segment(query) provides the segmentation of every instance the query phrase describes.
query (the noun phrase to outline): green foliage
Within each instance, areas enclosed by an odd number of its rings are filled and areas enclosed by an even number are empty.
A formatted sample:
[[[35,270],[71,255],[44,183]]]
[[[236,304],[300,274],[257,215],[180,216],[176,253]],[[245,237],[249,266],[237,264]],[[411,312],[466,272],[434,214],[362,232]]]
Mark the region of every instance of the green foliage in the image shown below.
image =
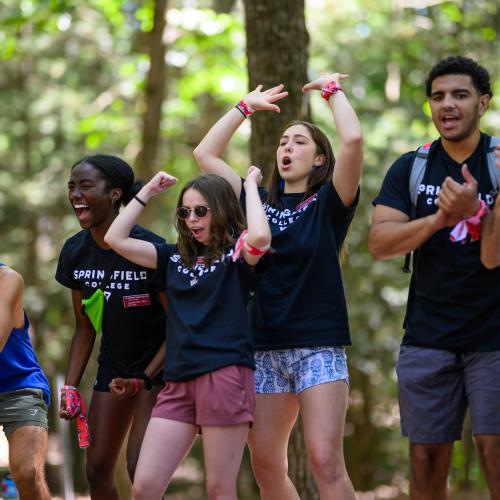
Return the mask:
[[[149,69],[149,55],[145,52],[144,41],[153,24],[153,1],[88,0],[3,0],[0,7],[0,198],[1,258],[22,272],[27,282],[27,308],[34,322],[39,356],[49,372],[64,371],[73,322],[69,293],[53,280],[58,254],[64,240],[80,229],[65,197],[70,166],[84,155],[98,151],[120,155],[132,163],[140,148],[145,78]],[[397,8],[404,2],[357,0],[346,2],[308,0],[306,13],[311,37],[310,77],[319,72],[337,70],[351,74],[344,86],[362,120],[365,139],[365,170],[359,207],[349,237],[347,260],[344,267],[353,343],[349,351],[351,375],[351,403],[347,425],[346,456],[357,487],[365,489],[407,477],[407,442],[399,436],[397,401],[394,369],[400,337],[409,276],[399,272],[400,259],[375,264],[368,253],[367,242],[372,200],[388,167],[399,155],[436,136],[425,101],[424,82],[429,68],[440,58],[453,53],[471,56],[486,66],[493,77],[495,94],[500,96],[498,27],[500,14],[497,2],[480,0],[442,2],[420,8]],[[197,173],[191,152],[212,123],[247,91],[245,37],[240,9],[232,15],[217,13],[201,1],[171,0],[167,17],[166,39],[167,85],[161,127],[160,165],[184,181]],[[242,128],[228,152],[228,161],[242,173],[248,163],[246,152],[249,129]],[[152,228],[173,241],[172,208],[175,202],[175,192],[160,199],[166,213]],[[311,97],[313,116],[337,144],[330,113],[317,94]],[[498,132],[500,110],[497,98],[482,121],[484,130]],[[465,452],[458,446],[453,461],[455,485],[461,484]],[[469,471],[472,484],[482,488],[477,460]],[[293,49],[285,55],[293,65]]]
[[[432,65],[446,55],[464,55],[474,58],[488,68],[495,83],[500,67],[498,59],[499,46],[497,36],[499,9],[493,2],[445,2],[422,9],[397,9],[392,2],[376,2],[356,1],[347,5],[337,3],[327,16],[321,9],[308,11],[308,20],[312,37],[311,72],[334,70],[350,74],[344,86],[362,120],[365,143],[365,163],[360,203],[348,239],[348,255],[344,269],[353,345],[349,352],[351,373],[351,404],[348,417],[346,451],[349,469],[358,488],[371,488],[382,481],[388,483],[402,474],[406,476],[407,444],[399,435],[399,427],[394,367],[400,341],[409,277],[399,270],[403,258],[384,262],[374,262],[368,253],[367,242],[371,213],[371,201],[377,194],[386,170],[399,155],[435,138],[437,134],[430,120],[430,112],[425,96],[424,81]],[[319,98],[312,98],[313,114],[335,140],[329,113]],[[491,133],[498,130],[499,102],[492,102],[489,112],[482,121],[483,129]],[[478,464],[475,460],[470,479],[472,485],[485,486],[478,479]],[[458,446],[454,458],[455,469],[464,461],[463,452]],[[392,83],[398,91],[393,97],[385,90],[387,83]],[[363,455],[378,463],[375,470],[362,461]],[[454,485],[460,485],[460,474],[454,474]],[[359,436],[369,436],[361,445]]]

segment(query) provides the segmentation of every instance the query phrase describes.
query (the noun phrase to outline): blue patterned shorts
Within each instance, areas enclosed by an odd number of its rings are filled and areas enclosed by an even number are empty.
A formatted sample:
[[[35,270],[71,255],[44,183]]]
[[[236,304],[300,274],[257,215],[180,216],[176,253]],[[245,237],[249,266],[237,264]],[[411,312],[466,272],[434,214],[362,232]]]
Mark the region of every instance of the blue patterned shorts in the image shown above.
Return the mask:
[[[332,381],[345,380],[348,384],[348,374],[345,350],[341,347],[314,347],[312,348],[298,348],[278,350],[260,351],[255,351],[255,359],[256,365],[255,378],[256,394],[293,393],[297,394],[311,387]]]

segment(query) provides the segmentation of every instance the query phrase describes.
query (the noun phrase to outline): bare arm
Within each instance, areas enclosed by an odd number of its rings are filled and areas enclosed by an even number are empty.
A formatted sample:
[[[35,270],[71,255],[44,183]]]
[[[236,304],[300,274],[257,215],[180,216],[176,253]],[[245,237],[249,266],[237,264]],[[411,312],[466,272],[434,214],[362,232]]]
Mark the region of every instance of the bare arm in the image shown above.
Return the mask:
[[[344,92],[339,91],[331,95],[328,102],[333,115],[340,141],[340,145],[332,177],[332,181],[335,188],[345,206],[350,206],[354,201],[361,178],[363,158],[363,142],[361,126],[358,118]],[[325,75],[305,85],[302,91],[320,90],[329,83],[333,81],[339,84],[341,80],[349,76],[337,73]]]
[[[92,352],[96,337],[96,333],[87,317],[82,313],[81,308],[82,292],[79,290],[72,290],[72,300],[75,319],[75,328],[70,347],[68,366],[65,381],[65,385],[78,386],[85,370]],[[60,417],[66,419],[72,418],[66,412],[65,395],[61,395],[60,410]]]
[[[122,399],[134,395],[134,383],[133,378],[125,378],[117,377],[112,380],[109,385],[110,392],[118,399]],[[166,341],[164,341],[159,349],[144,371],[145,374],[151,379],[155,377],[160,371],[164,363],[166,351]],[[137,383],[139,384],[139,390],[145,389],[145,381],[142,379],[137,379]]]
[[[108,230],[104,238],[105,242],[118,253],[130,261],[147,268],[157,269],[157,253],[154,245],[150,242],[145,241],[133,238],[129,236],[135,221],[144,207],[137,199],[133,199],[120,213],[115,219]],[[158,172],[139,192],[136,197],[146,204],[155,195],[165,190],[176,182],[177,179],[164,172]]]
[[[374,258],[378,260],[386,260],[397,256],[404,255],[420,246],[439,230],[450,224],[450,218],[441,208],[434,214],[410,221],[408,215],[401,211],[384,205],[377,205],[374,210],[372,220],[372,224],[369,235],[369,249]]]
[[[268,221],[258,193],[258,187],[262,180],[262,176],[261,171],[257,167],[251,166],[248,171],[247,177],[245,181],[246,209],[248,233],[246,241],[251,245],[258,248],[263,248],[270,244],[271,240],[271,233]],[[251,265],[257,264],[261,256],[251,254],[243,247],[243,255],[247,263]]]
[[[241,182],[240,178],[222,158],[229,142],[232,137],[241,124],[245,121],[245,117],[235,108],[234,107],[215,123],[193,152],[195,158],[201,170],[206,173],[216,174],[222,176],[230,183],[238,199],[241,193]],[[283,85],[279,85],[263,92],[261,90],[263,85],[259,85],[256,89],[247,95],[244,100],[254,111],[261,110],[271,110],[279,112],[279,107],[273,103],[288,95],[287,91],[282,93]]]
[[[481,233],[481,260],[484,266],[490,269],[500,266],[500,195],[497,195],[495,205],[491,213],[486,218],[483,223]]]
[[[148,365],[145,369],[144,372],[148,377],[153,378],[160,372],[163,366],[165,358],[166,350],[166,341],[164,341],[160,347],[160,348]],[[159,292],[159,298],[165,312],[166,314],[168,310],[168,300],[166,295],[166,291]]]
[[[3,350],[13,328],[19,328],[23,326],[24,320],[23,306],[24,282],[21,276],[15,270],[3,266],[0,270],[0,352]]]
[[[134,390],[134,386],[131,379],[126,379],[119,377],[112,379],[109,385],[110,392],[119,399],[123,399],[132,395]],[[150,378],[153,379],[161,370],[164,364],[166,352],[166,340],[161,345],[158,351],[143,372]],[[165,312],[166,314],[168,310],[168,301],[165,290],[159,293],[159,298]],[[144,380],[140,379],[138,381],[140,389],[144,389],[145,385]]]

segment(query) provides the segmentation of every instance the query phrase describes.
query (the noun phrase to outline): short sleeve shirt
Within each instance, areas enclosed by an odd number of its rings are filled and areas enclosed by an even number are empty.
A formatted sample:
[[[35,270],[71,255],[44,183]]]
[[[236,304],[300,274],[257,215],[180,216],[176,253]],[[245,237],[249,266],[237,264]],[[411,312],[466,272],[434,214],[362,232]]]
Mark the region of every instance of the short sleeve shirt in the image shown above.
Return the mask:
[[[202,258],[191,268],[183,264],[176,245],[162,244],[156,246],[158,258],[158,269],[166,279],[167,294],[169,303],[169,311],[167,325],[167,350],[164,374],[165,381],[178,381],[187,380],[229,365],[242,365],[254,369],[253,346],[251,331],[246,308],[252,291],[260,278],[242,258],[233,263],[232,257],[235,247],[229,248],[221,257],[207,267]]]
[[[165,313],[159,298],[159,292],[165,290],[165,281],[158,271],[139,266],[118,255],[104,293],[106,300],[103,319],[99,363],[124,373],[142,372],[158,350],[165,338]],[[81,291],[84,299],[90,297],[100,286],[116,254],[113,250],[100,248],[93,239],[89,230],[83,230],[66,241],[60,254],[55,279],[68,288]],[[131,237],[159,244],[165,240],[150,231],[139,226],[134,226],[131,232]]]
[[[323,346],[338,346],[351,344],[344,290],[339,261],[339,255],[358,202],[359,192],[352,207],[345,207],[334,187],[332,182],[328,182],[306,201],[303,193],[283,194],[279,197],[281,208],[270,206],[267,202],[267,192],[263,189],[259,190],[272,233],[272,252],[273,266],[263,277],[250,308],[256,350],[265,350]],[[244,206],[244,189],[241,202]]]
[[[414,254],[414,271],[411,280],[405,322],[405,334],[402,343],[426,347],[451,350],[500,350],[500,269],[487,270],[480,261],[480,242],[454,243],[449,239],[451,228],[447,227],[432,235]],[[461,165],[450,158],[442,146],[440,141],[436,141],[430,149],[425,174],[419,189],[417,204],[417,218],[428,216],[438,211],[435,202],[444,179],[448,176],[461,183],[465,182],[461,174]],[[380,194],[372,203],[388,206],[410,215],[411,203],[409,188],[409,179],[415,152],[404,154],[391,166],[384,180]],[[488,170],[486,153],[490,137],[482,133],[479,145],[471,156],[465,162],[478,183],[478,196],[489,205],[493,205],[495,197]]]

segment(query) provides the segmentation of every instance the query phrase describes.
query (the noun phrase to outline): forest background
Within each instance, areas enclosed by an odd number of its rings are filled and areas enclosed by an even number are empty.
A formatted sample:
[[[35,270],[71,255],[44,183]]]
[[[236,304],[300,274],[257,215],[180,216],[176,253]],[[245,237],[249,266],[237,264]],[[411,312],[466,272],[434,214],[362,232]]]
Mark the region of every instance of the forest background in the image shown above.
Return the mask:
[[[409,277],[400,271],[400,259],[375,263],[366,248],[373,200],[389,165],[400,155],[436,137],[424,91],[424,80],[431,66],[446,55],[465,55],[475,59],[490,70],[494,94],[500,95],[499,4],[494,0],[349,0],[245,0],[0,0],[0,259],[22,272],[26,282],[26,307],[32,321],[34,345],[54,390],[58,374],[64,374],[74,324],[69,292],[53,280],[57,259],[64,240],[80,228],[67,200],[67,182],[71,166],[84,155],[100,152],[119,155],[134,165],[137,176],[146,180],[160,168],[180,178],[180,186],[198,172],[191,152],[211,125],[249,91],[249,83],[298,82],[291,90],[289,110],[301,109],[328,133],[335,148],[338,143],[329,110],[316,92],[306,100],[300,94],[300,86],[320,73],[336,71],[350,74],[344,86],[361,119],[366,146],[361,200],[349,234],[344,270],[353,344],[348,350],[351,384],[345,443],[348,471],[361,498],[406,498],[408,474],[407,441],[400,436],[395,371]],[[246,122],[230,145],[226,160],[243,175],[253,158],[267,172],[271,159],[260,157],[255,138],[266,126],[279,131],[279,116],[268,112]],[[454,490],[464,498],[479,498],[485,491],[467,421],[463,440],[455,446],[451,476]],[[204,498],[201,452],[198,444],[180,471],[166,498]],[[176,237],[172,222],[176,191],[155,200],[141,221],[171,241]],[[50,418],[50,450],[47,467],[52,492],[61,495],[61,443],[55,390]],[[292,471],[304,498],[317,498],[306,471],[299,435],[291,450]],[[83,471],[83,453],[76,447],[73,428],[71,457],[75,491],[87,492]],[[482,130],[499,135],[500,99],[496,97],[482,120]],[[239,481],[240,498],[258,498],[246,456]],[[88,401],[95,370],[96,351],[81,384]],[[126,498],[130,491],[126,477],[119,473],[120,488]],[[304,68],[292,77],[286,72]],[[286,99],[280,104],[286,115]]]

